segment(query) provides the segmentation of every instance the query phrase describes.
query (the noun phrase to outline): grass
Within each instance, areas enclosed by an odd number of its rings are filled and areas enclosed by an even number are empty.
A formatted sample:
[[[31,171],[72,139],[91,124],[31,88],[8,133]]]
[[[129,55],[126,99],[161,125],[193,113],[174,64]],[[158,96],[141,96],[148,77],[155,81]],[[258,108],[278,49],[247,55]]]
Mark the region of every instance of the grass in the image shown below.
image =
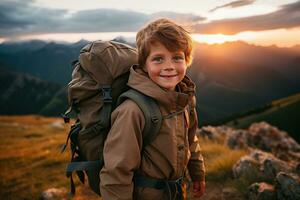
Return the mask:
[[[224,187],[233,187],[237,189],[242,196],[246,199],[248,199],[248,189],[250,185],[256,182],[266,182],[274,185],[274,180],[263,176],[259,169],[254,169],[248,172],[242,176],[238,178],[233,179],[232,169],[233,165],[243,156],[244,156],[250,153],[246,150],[233,150],[224,145],[224,138],[222,138],[217,141],[212,141],[208,139],[201,139],[200,143],[205,161],[206,169],[206,180],[212,184],[220,185],[220,184]]]
[[[1,116],[0,120],[0,195],[1,199],[37,199],[44,190],[53,187],[69,187],[69,181],[65,176],[65,171],[66,163],[69,159],[69,154],[67,150],[64,154],[60,154],[60,148],[65,142],[67,130],[69,129],[69,125],[65,125],[63,128],[59,128],[49,125],[52,123],[63,120],[58,118],[46,118],[38,116]]]
[[[299,134],[300,130],[300,126],[298,125],[300,109],[300,93],[298,93],[281,99],[275,100],[267,104],[260,107],[251,109],[251,110],[233,115],[224,119],[215,121],[208,124],[215,125],[221,125],[225,124],[232,127],[237,128],[248,128],[252,123],[257,122],[265,121],[272,125],[277,127],[282,130],[287,131],[295,140],[299,142],[300,140]]]
[[[57,118],[46,118],[32,115],[30,116],[0,116],[0,195],[1,199],[11,200],[22,199],[37,199],[43,191],[49,188],[54,187],[58,188],[63,187],[69,189],[69,180],[65,176],[65,168],[69,158],[69,151],[61,155],[60,148],[64,143],[66,138],[69,125],[64,125],[63,129],[51,125],[52,123],[64,120]],[[232,167],[240,158],[248,153],[246,150],[232,150],[224,145],[224,138],[214,142],[207,139],[201,139],[200,141],[204,156],[207,174],[206,176],[207,182],[224,186],[232,186],[237,188],[241,193],[245,193],[250,182],[254,181],[246,177],[235,180],[232,179]],[[73,200],[80,200],[87,199],[92,200],[100,198],[90,192],[86,187],[79,184],[76,177],[78,193]],[[256,176],[249,176],[252,178]]]
[[[206,167],[206,177],[207,181],[210,181],[218,183],[225,183],[229,180],[232,179],[232,168],[235,163],[243,156],[247,154],[247,150],[232,150],[223,144],[223,140],[218,141],[216,142],[206,139],[202,139],[200,140],[200,144],[202,149]]]
[[[299,134],[300,130],[298,123],[299,119],[300,107],[300,93],[286,98],[271,102],[271,107],[263,112],[259,112],[255,114],[245,116],[236,120],[235,123],[230,122],[227,124],[237,128],[245,128],[249,127],[252,123],[256,122],[265,121],[279,128],[279,129],[287,131],[295,140],[299,142],[300,140]]]

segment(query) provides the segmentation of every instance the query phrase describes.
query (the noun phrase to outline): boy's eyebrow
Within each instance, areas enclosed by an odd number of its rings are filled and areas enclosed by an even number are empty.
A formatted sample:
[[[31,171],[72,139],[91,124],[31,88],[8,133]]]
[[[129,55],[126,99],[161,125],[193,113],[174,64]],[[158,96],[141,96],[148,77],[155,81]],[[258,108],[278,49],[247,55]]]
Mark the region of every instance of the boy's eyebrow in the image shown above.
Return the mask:
[[[162,53],[156,53],[149,56],[154,57],[159,56],[163,57],[166,56]]]
[[[165,55],[162,53],[155,53],[149,56],[153,57],[158,56],[164,57]],[[171,54],[177,55],[184,56],[184,53],[179,51],[180,52],[174,52]]]

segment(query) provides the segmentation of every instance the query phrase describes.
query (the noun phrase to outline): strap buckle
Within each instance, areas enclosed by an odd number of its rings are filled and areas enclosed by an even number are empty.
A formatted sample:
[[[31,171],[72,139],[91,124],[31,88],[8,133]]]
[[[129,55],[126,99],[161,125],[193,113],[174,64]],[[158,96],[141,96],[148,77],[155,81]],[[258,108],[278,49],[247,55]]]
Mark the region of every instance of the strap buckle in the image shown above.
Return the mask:
[[[112,101],[112,94],[111,96],[112,90],[110,86],[102,86],[101,91],[102,89],[102,95],[101,97],[104,103],[111,103]]]

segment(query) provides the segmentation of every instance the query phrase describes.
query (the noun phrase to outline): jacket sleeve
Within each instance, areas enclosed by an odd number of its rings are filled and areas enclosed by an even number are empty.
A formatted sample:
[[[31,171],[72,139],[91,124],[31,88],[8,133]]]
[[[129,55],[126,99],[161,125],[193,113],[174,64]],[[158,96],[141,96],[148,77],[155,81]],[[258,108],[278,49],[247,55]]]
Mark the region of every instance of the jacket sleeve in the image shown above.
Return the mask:
[[[192,181],[204,181],[205,179],[205,170],[204,161],[203,157],[201,153],[201,149],[199,143],[198,138],[196,135],[196,131],[198,127],[198,122],[197,113],[195,108],[195,102],[190,112],[190,125],[188,131],[189,140],[190,146],[191,157],[188,163],[188,170],[191,177]],[[193,100],[195,101],[195,97]]]
[[[100,189],[103,200],[131,200],[133,197],[133,188],[134,190],[133,179],[134,171],[138,169],[140,164],[141,158],[140,153],[142,145],[142,131],[145,125],[145,120],[142,112],[137,105],[132,100],[126,100],[112,113],[111,120],[111,128],[106,140],[104,147],[104,166],[100,173]]]

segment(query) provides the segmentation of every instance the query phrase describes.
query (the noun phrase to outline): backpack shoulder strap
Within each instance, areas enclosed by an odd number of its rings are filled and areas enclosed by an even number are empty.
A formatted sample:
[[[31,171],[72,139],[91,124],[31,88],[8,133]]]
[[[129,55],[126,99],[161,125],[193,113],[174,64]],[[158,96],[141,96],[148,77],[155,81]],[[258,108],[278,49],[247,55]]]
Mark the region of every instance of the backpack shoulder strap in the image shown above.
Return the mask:
[[[145,126],[143,132],[143,148],[152,142],[159,131],[161,127],[162,121],[162,115],[160,110],[157,104],[154,99],[138,91],[133,89],[129,89],[129,90],[120,95],[119,99],[117,104],[119,105],[124,101],[127,99],[130,99],[134,101],[139,107],[142,111],[144,115],[145,119]]]

